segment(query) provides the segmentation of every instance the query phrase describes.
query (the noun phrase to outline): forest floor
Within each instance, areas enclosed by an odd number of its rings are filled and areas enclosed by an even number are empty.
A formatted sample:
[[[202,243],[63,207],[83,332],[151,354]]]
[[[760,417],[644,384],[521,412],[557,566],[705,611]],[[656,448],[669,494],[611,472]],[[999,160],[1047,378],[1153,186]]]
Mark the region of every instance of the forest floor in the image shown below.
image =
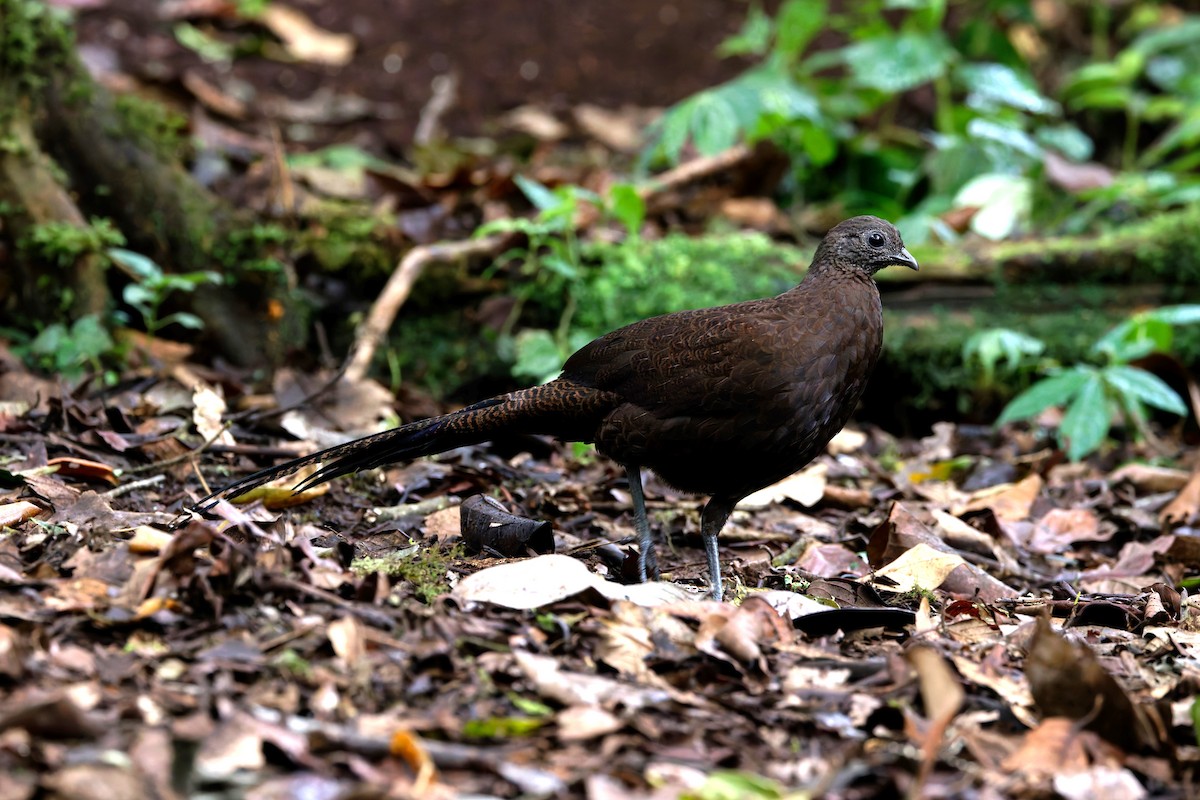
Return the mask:
[[[618,469],[592,452],[533,438],[476,447],[334,483],[296,499],[282,486],[245,505],[217,507],[219,522],[176,518],[181,508],[237,473],[326,441],[331,428],[395,409],[382,389],[310,404],[279,419],[285,429],[306,431],[307,443],[281,442],[277,427],[245,418],[200,454],[188,429],[219,430],[218,384],[240,406],[268,410],[296,393],[294,381],[278,380],[275,395],[240,396],[230,376],[182,363],[167,371],[142,370],[108,391],[66,394],[4,357],[0,515],[0,796],[112,797],[587,796],[592,798],[829,796],[1081,797],[1191,797],[1196,779],[1197,614],[1185,591],[1200,570],[1200,463],[1194,448],[1173,468],[1149,466],[1149,452],[1125,445],[1087,463],[1066,464],[1044,434],[941,424],[924,440],[898,440],[871,426],[846,430],[810,468],[744,503],[721,538],[730,603],[707,600],[696,501],[649,480],[650,510],[662,544],[663,582],[631,586],[624,578],[634,562],[628,491]],[[481,494],[529,522],[499,529]]]
[[[1193,420],[1158,430],[1155,446],[1119,439],[1083,463],[1067,463],[1053,438],[1053,411],[1032,426],[982,427],[945,421],[921,438],[899,438],[869,423],[852,424],[810,468],[742,504],[720,540],[729,603],[708,601],[696,500],[646,477],[652,524],[659,538],[663,581],[635,585],[629,495],[621,470],[589,449],[523,437],[360,475],[293,499],[285,485],[203,519],[180,514],[207,491],[251,470],[334,443],[338,436],[445,410],[406,386],[397,396],[368,381],[316,391],[330,376],[282,370],[270,385],[161,341],[135,337],[128,365],[108,387],[97,379],[72,388],[31,371],[0,342],[0,798],[581,797],[593,798],[974,797],[1195,797],[1200,763],[1200,613],[1187,594],[1200,576],[1200,457]],[[641,107],[665,104],[736,72],[736,65],[704,56],[742,20],[741,5],[707,2],[710,27],[680,32],[672,3],[474,3],[379,3],[296,4],[312,17],[288,58],[205,60],[255,27],[231,20],[226,3],[87,2],[78,21],[83,55],[101,79],[167,99],[185,111],[193,138],[222,157],[213,189],[254,209],[270,207],[258,160],[284,140],[298,149],[347,141],[370,152],[404,152],[423,119],[452,133],[478,135],[496,115],[526,100],[537,105],[505,123],[535,138],[539,153],[571,140],[580,150],[627,158],[638,144],[613,133],[640,129]],[[509,43],[531,26],[580,67],[578,73]],[[292,171],[303,192],[345,195],[347,183],[326,170]],[[432,79],[455,72],[457,100],[439,112]],[[772,227],[781,219],[745,202],[723,206]],[[597,126],[583,106],[630,107]],[[341,68],[312,60],[343,58],[345,41],[327,31],[349,32],[355,48]],[[591,47],[628,74],[586,67]],[[357,191],[368,202],[396,186],[382,179]],[[652,35],[688,42],[669,59]],[[589,22],[576,27],[555,15],[570,5]],[[503,528],[484,495],[518,518]],[[579,174],[542,162],[539,169],[582,184]],[[486,180],[462,195],[493,197]],[[450,218],[457,201],[430,205]]]

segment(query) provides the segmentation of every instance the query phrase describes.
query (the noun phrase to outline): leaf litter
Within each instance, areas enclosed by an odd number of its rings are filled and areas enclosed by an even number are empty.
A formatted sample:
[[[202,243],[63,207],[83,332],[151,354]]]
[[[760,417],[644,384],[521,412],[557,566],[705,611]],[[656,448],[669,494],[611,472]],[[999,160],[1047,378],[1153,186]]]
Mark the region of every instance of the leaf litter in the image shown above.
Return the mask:
[[[1195,704],[1200,626],[1186,587],[1200,569],[1194,470],[1143,466],[1131,444],[1119,469],[1061,464],[1037,455],[1049,438],[998,432],[957,478],[936,464],[959,457],[953,426],[922,442],[898,441],[871,427],[737,512],[721,553],[735,584],[736,604],[708,600],[698,533],[698,504],[652,481],[647,492],[665,546],[663,582],[630,584],[634,534],[619,471],[605,461],[538,439],[471,448],[342,480],[281,512],[262,496],[170,530],[177,511],[204,492],[198,473],[215,483],[284,452],[245,424],[217,437],[218,396],[164,377],[118,395],[55,397],[10,419],[2,441],[5,477],[0,495],[0,786],[6,797],[339,796],[453,797],[458,796],[721,797],[781,797],[790,791],[843,798],[899,792],[964,796],[1150,796],[1194,783],[1198,755]],[[385,392],[362,393],[295,431],[323,442],[330,426],[359,428],[394,412]],[[179,468],[160,466],[163,440],[187,453],[201,439],[211,445]],[[1007,481],[979,487],[969,476],[1008,462]],[[295,399],[284,380],[279,404]]]

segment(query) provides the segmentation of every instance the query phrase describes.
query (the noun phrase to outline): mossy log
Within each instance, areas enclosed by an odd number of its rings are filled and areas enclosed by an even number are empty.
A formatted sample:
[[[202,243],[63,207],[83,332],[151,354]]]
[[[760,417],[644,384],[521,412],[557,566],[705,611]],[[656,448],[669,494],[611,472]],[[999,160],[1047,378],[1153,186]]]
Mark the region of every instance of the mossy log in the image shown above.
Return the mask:
[[[0,159],[0,199],[5,210],[2,233],[19,249],[14,260],[21,266],[4,300],[12,315],[53,321],[64,297],[71,299],[70,316],[102,312],[112,307],[101,252],[83,252],[63,274],[61,265],[41,260],[20,246],[38,226],[59,222],[86,228],[86,216],[111,219],[129,246],[151,257],[168,271],[221,270],[215,254],[247,221],[239,221],[231,210],[199,185],[138,119],[122,113],[110,92],[92,80],[74,52],[73,36],[65,20],[38,0],[0,0],[4,34],[0,39]],[[178,300],[206,323],[205,329],[225,355],[245,365],[276,362],[281,351],[278,314],[268,315],[272,300],[283,296],[279,275],[257,281],[239,273],[236,292],[230,287],[205,287]]]

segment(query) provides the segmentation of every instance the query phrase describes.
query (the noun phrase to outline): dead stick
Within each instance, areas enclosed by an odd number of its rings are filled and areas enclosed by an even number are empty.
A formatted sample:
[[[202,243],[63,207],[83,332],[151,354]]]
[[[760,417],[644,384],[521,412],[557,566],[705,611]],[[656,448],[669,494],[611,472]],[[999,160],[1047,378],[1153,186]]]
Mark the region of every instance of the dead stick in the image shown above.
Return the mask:
[[[400,308],[410,295],[412,287],[426,266],[433,262],[448,261],[469,256],[497,253],[511,238],[506,233],[459,242],[442,242],[414,247],[403,257],[369,312],[357,334],[347,362],[344,379],[350,383],[357,383],[365,377],[376,352],[394,321]]]

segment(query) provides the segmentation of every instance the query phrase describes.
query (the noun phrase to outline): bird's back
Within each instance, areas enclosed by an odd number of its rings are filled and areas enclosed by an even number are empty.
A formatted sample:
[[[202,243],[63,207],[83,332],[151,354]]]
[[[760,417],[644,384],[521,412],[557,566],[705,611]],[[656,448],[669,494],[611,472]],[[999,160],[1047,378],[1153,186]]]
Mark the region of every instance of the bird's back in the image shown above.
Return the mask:
[[[599,451],[620,462],[648,465],[670,484],[690,492],[738,497],[794,472],[813,458],[845,423],[861,395],[882,345],[882,318],[878,290],[865,273],[835,271],[808,279],[779,297],[650,318],[602,337],[574,354],[564,367],[562,381],[603,391],[622,400],[601,423],[594,436]]]

